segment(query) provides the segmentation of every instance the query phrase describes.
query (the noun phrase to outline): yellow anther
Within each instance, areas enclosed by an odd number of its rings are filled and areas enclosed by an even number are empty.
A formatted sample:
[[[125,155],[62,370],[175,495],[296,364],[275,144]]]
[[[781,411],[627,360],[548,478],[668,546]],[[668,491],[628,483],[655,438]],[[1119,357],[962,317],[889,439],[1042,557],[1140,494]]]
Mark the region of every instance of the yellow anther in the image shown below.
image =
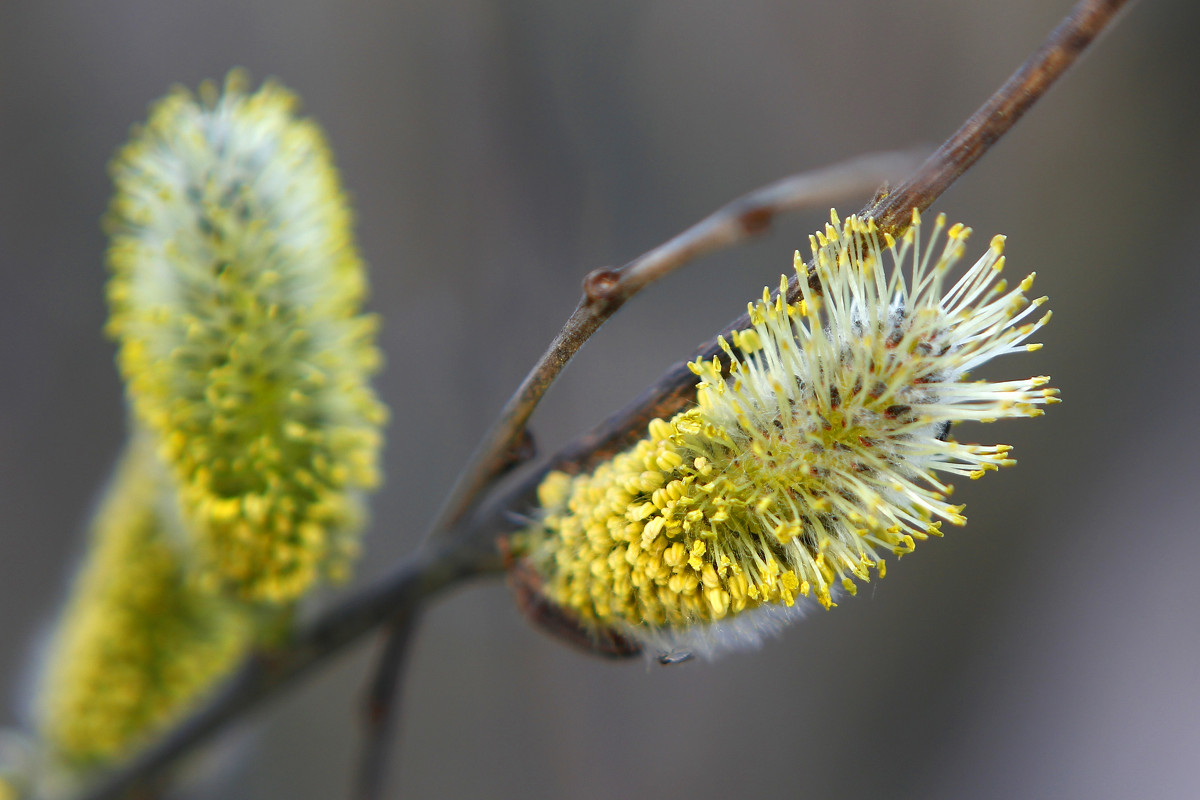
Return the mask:
[[[741,332],[739,347],[744,353],[749,354],[754,353],[763,346],[757,332],[752,329],[748,329]]]
[[[658,516],[647,522],[642,532],[641,541],[647,544],[654,541],[663,531],[666,526],[666,521],[663,517]]]
[[[648,518],[658,510],[655,503],[651,502],[647,502],[630,508],[626,515],[627,519],[631,521],[640,521]]]
[[[656,461],[657,466],[664,471],[670,471],[680,466],[683,462],[683,458],[676,452],[669,450],[664,450],[658,454]]]

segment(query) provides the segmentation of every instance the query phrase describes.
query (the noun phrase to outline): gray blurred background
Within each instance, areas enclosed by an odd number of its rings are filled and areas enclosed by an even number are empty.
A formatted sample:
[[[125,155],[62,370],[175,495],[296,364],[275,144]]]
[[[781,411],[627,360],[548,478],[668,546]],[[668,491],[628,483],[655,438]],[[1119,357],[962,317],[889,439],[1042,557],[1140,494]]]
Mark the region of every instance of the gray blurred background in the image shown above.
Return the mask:
[[[0,4],[0,572],[0,725],[25,716],[28,651],[52,618],[96,493],[123,438],[123,402],[103,324],[104,241],[97,224],[110,192],[105,163],[152,101],[178,81],[190,86],[239,65],[292,86],[328,132],[355,203],[390,365],[377,383],[392,412],[385,473],[360,578],[376,576],[414,545],[477,438],[577,300],[580,278],[591,267],[624,262],[740,193],[776,178],[870,150],[938,143],[1010,73],[1070,6],[1066,0],[742,0],[421,0],[417,2],[67,0]],[[958,430],[959,439],[1014,443],[1021,466],[959,487],[971,523],[889,569],[888,579],[753,652],[668,669],[593,661],[544,638],[519,619],[501,583],[470,586],[435,606],[415,645],[394,796],[532,798],[789,796],[859,798],[1104,798],[1200,796],[1200,545],[1197,269],[1200,6],[1186,0],[1143,1],[936,207],[975,227],[977,253],[995,231],[1008,233],[1011,272],[1036,271],[1056,313],[1041,353],[992,366],[994,378],[1050,372],[1066,401],[1042,419]],[[784,270],[824,212],[794,216],[760,242],[703,260],[636,299],[582,352],[534,420],[544,453],[597,422],[730,319]],[[235,747],[240,756],[219,797],[332,798],[344,795],[357,744],[356,704],[371,650],[362,646],[267,707]]]

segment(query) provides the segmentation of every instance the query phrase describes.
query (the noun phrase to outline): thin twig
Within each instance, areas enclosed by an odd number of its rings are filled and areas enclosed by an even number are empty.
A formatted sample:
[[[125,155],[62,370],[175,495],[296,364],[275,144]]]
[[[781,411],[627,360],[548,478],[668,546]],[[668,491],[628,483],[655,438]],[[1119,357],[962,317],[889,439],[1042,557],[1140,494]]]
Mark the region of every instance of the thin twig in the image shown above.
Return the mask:
[[[376,800],[382,796],[389,767],[395,769],[394,761],[389,761],[389,755],[395,750],[396,728],[401,714],[403,677],[409,660],[410,647],[418,617],[418,609],[411,608],[393,618],[389,623],[387,638],[365,700],[363,741],[353,797],[357,800]]]
[[[445,540],[404,560],[388,577],[367,586],[335,606],[286,645],[269,654],[251,657],[217,697],[140,756],[104,777],[78,800],[115,800],[163,774],[167,768],[251,708],[371,630],[408,609],[416,609],[435,593],[467,578],[500,571],[504,567],[494,547],[483,545],[508,525],[507,516],[522,507],[547,468],[583,469],[612,454],[640,435],[651,418],[672,414],[694,398],[693,376],[681,362],[628,406],[556,455],[547,466],[534,472],[517,486],[498,495],[465,526],[454,526],[470,532],[468,537]],[[927,208],[962,172],[979,158],[1111,22],[1127,0],[1081,0],[1042,47],[948,143],[937,151],[906,184],[864,211],[883,223],[901,230],[912,207]],[[714,341],[697,352],[698,357],[711,357],[719,351]],[[725,332],[748,324],[740,317]]]
[[[1108,27],[1128,0],[1080,0],[1047,38],[1039,49],[946,141],[908,181],[864,210],[862,215],[873,217],[881,229],[895,234],[908,228],[913,207],[923,212],[960,176],[991,148],[1080,56],[1089,45]]]

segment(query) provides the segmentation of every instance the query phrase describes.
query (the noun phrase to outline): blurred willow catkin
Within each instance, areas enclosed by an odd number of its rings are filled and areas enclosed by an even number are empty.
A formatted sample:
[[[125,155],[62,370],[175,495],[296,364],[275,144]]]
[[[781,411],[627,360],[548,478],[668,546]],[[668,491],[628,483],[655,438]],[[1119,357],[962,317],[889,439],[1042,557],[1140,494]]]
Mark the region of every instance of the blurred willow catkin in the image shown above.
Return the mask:
[[[343,578],[357,550],[357,533],[363,524],[362,493],[375,485],[385,411],[368,384],[381,359],[374,345],[376,318],[359,313],[367,282],[352,236],[350,211],[324,137],[314,122],[296,117],[297,97],[272,82],[249,94],[244,74],[234,71],[220,92],[213,84],[202,84],[198,98],[180,87],[159,102],[111,166],[116,192],[106,223],[110,237],[109,332],[119,343],[119,363],[136,416],[154,436],[176,479],[183,513],[206,581],[251,602],[284,603],[298,598],[322,578]]]
[[[234,667],[248,644],[252,627],[243,610],[231,601],[199,588],[188,568],[169,478],[146,437],[139,436],[128,446],[92,526],[89,555],[74,586],[49,655],[47,672],[40,687],[38,714],[41,739],[52,762],[73,769],[109,763],[131,753],[177,720],[218,680]]]

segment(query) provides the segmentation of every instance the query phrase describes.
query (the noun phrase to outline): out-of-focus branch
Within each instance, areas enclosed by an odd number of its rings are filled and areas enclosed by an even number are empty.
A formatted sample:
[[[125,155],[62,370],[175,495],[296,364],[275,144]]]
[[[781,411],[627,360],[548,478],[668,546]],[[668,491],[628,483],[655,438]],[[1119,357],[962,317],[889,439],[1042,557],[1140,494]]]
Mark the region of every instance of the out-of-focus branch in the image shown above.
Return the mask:
[[[385,643],[364,700],[363,719],[363,739],[352,798],[356,800],[375,800],[383,796],[387,774],[395,769],[394,761],[389,761],[389,756],[395,745],[396,731],[401,713],[401,696],[403,688],[403,679],[409,660],[412,640],[418,618],[417,609],[413,607],[392,618],[389,623]]]
[[[340,602],[280,649],[250,658],[225,689],[205,707],[128,764],[101,779],[79,800],[115,800],[155,781],[174,762],[319,663],[334,656],[359,637],[403,613],[417,614],[427,598],[459,581],[503,570],[493,537],[510,527],[509,516],[522,509],[547,469],[582,470],[608,457],[640,436],[652,418],[672,415],[694,399],[694,377],[681,361],[631,403],[514,486],[490,499],[467,523],[442,525],[465,535],[442,539],[405,560],[388,576]],[[906,227],[913,207],[927,209],[948,186],[996,142],[1109,24],[1128,0],[1080,0],[1042,46],[951,139],[926,161],[911,179],[863,210],[887,229],[898,232]],[[616,304],[579,331],[582,339],[561,342],[563,356],[555,356],[558,338],[547,353],[545,374],[535,370],[479,452],[479,464],[473,463],[443,512],[442,520],[465,519],[479,492],[513,463],[511,443],[520,441],[531,408],[582,341],[633,293],[612,289],[621,283],[620,270],[592,273],[587,294],[597,305]],[[765,229],[777,211],[746,215],[751,206],[727,217],[743,230],[715,228],[697,233],[721,211],[643,257],[648,264],[631,285],[639,288],[690,258],[736,242]],[[715,339],[698,350],[695,356],[710,358],[720,352]],[[744,317],[734,321],[723,333],[749,325]],[[792,300],[797,289],[794,281],[788,292]],[[760,191],[777,190],[785,181]]]

